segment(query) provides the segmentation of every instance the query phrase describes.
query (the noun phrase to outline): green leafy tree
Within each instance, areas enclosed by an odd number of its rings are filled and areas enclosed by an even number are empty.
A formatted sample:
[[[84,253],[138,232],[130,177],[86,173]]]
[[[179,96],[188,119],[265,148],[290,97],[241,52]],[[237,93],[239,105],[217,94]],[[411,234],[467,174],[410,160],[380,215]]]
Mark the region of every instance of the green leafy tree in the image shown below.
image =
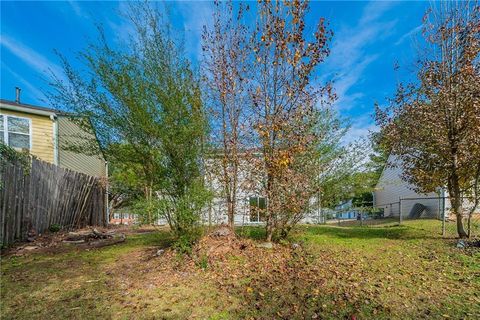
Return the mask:
[[[135,31],[130,40],[116,48],[111,47],[102,30],[98,41],[79,54],[83,69],[75,69],[65,58],[61,57],[68,82],[54,81],[53,85],[56,90],[51,99],[55,106],[68,106],[74,114],[89,119],[105,155],[116,171],[113,178],[118,178],[119,186],[130,188],[133,194],[141,190],[145,221],[152,222],[160,215],[166,219],[178,237],[198,227],[202,208],[208,199],[208,193],[204,187],[201,172],[203,145],[207,131],[207,123],[203,108],[198,78],[194,73],[166,18],[150,3],[131,5],[125,14],[130,19]],[[87,140],[83,148],[90,148]]]

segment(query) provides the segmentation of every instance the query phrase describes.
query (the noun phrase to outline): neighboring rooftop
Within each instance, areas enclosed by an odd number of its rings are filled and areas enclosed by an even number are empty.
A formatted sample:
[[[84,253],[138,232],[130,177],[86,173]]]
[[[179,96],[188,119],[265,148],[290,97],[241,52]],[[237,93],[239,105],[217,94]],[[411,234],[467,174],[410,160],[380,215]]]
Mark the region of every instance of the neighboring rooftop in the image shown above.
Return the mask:
[[[29,112],[35,114],[47,115],[56,114],[64,114],[64,112],[55,109],[49,108],[33,105],[22,103],[16,103],[18,102],[2,99],[0,99],[0,109],[5,109],[14,111]]]

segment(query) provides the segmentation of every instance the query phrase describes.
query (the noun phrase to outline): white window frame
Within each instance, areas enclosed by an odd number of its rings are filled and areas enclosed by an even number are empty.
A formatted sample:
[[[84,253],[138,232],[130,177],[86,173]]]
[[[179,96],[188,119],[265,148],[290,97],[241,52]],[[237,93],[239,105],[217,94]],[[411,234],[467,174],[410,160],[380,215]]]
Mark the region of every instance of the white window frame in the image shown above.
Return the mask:
[[[257,195],[255,196],[251,196],[248,198],[249,204],[249,210],[253,209],[252,208],[251,203],[251,199],[256,199],[256,207],[261,210],[264,210],[260,208],[260,199],[264,199],[265,205],[266,207],[266,197],[265,197]],[[251,217],[251,210],[250,213],[250,222],[255,223],[259,223],[266,222],[261,220],[260,219],[260,211],[257,211],[256,214],[257,214],[256,219],[252,220]]]
[[[27,120],[29,124],[29,134],[28,132],[29,139],[29,146],[28,150],[31,151],[32,149],[32,122],[31,118],[24,117],[11,115],[4,114],[0,114],[3,118],[3,122],[4,126],[3,131],[4,129],[4,144],[10,147],[9,143],[8,134],[10,133],[26,135],[25,133],[19,132],[9,131],[8,128],[8,118],[14,118]],[[19,149],[21,148],[17,148],[15,149]]]

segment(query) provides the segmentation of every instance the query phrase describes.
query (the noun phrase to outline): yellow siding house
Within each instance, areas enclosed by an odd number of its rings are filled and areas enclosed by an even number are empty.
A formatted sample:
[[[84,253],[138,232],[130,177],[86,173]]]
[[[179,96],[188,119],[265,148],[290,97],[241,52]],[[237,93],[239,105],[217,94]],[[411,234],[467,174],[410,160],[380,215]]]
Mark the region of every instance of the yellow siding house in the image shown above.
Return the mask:
[[[40,159],[57,165],[61,167],[90,175],[102,177],[106,175],[106,168],[105,161],[102,155],[90,155],[74,152],[69,150],[65,147],[66,143],[79,139],[85,138],[86,133],[75,123],[71,121],[67,115],[53,109],[46,108],[0,99],[0,142],[18,150],[25,149]]]

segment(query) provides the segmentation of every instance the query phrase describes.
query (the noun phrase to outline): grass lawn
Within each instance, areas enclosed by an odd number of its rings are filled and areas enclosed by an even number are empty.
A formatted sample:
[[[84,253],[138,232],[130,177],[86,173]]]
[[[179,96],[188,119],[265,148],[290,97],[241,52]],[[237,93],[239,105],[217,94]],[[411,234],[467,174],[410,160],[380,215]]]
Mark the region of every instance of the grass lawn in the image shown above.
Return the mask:
[[[456,249],[454,240],[443,240],[438,234],[437,221],[422,220],[405,222],[402,226],[348,227],[326,226],[301,226],[291,237],[290,242],[299,243],[301,247],[293,249],[290,243],[276,245],[273,250],[256,247],[253,242],[262,237],[263,229],[251,227],[239,230],[239,234],[249,239],[241,250],[228,251],[220,257],[213,257],[206,252],[198,254],[194,258],[182,257],[168,250],[158,258],[154,253],[160,248],[167,248],[171,240],[167,231],[129,235],[125,243],[88,251],[72,248],[61,252],[33,253],[19,257],[11,256],[3,257],[1,265],[1,319],[250,319],[480,319],[480,251]]]

